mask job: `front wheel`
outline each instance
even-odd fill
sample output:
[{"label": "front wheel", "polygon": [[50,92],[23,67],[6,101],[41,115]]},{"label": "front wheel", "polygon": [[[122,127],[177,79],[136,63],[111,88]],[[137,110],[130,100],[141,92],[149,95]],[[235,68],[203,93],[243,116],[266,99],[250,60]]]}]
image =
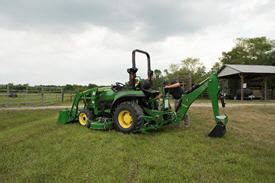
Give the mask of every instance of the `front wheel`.
[{"label": "front wheel", "polygon": [[126,133],[128,133],[138,129],[141,128],[142,124],[143,111],[139,105],[137,103],[133,102],[124,102],[120,104],[119,104],[115,110],[114,113],[114,124],[117,130]]},{"label": "front wheel", "polygon": [[92,120],[92,117],[93,115],[91,111],[84,109],[85,110],[80,110],[80,112],[78,116],[78,120],[80,125],[82,126],[86,126],[89,125],[89,120]]}]

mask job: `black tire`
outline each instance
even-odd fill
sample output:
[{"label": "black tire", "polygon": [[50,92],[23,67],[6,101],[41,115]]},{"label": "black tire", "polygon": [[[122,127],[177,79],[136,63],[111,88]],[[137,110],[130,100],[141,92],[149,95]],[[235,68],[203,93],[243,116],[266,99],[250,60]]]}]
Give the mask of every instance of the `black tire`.
[{"label": "black tire", "polygon": [[[86,109],[82,109],[84,110],[80,110],[78,117],[78,121],[81,126],[87,126],[89,129],[90,124],[89,121],[92,120],[93,120],[93,113],[90,111]],[[85,121],[80,120],[82,119]]]},{"label": "black tire", "polygon": [[[124,102],[118,105],[115,110],[114,113],[113,117],[114,119],[114,125],[117,130],[125,133],[129,133],[139,129],[141,128],[143,123],[142,119],[143,115],[143,111],[142,109],[137,103],[128,101],[129,102]],[[121,123],[123,122],[119,121],[119,115],[124,112],[122,111],[128,111],[131,116],[131,121],[132,121],[128,128],[128,124],[125,126],[121,125]]]},{"label": "black tire", "polygon": [[92,122],[88,121],[85,126],[88,128],[90,128],[91,127],[91,123]]}]

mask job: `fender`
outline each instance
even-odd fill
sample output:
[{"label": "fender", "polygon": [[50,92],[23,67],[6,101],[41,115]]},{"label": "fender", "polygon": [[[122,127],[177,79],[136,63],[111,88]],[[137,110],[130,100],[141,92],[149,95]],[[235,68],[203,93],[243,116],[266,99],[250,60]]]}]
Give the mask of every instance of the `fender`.
[{"label": "fender", "polygon": [[112,104],[112,108],[111,111],[113,111],[119,103],[126,101],[137,99],[145,98],[145,96],[143,92],[144,91],[130,90],[125,90],[118,92],[118,93],[115,97]]}]

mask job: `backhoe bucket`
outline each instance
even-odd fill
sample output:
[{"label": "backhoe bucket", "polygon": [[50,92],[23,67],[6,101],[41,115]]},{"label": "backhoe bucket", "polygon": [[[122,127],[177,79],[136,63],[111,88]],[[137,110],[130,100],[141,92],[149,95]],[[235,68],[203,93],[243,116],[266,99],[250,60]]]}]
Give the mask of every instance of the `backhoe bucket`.
[{"label": "backhoe bucket", "polygon": [[223,137],[225,135],[226,131],[226,125],[228,121],[228,119],[227,115],[224,115],[220,116],[216,116],[215,119],[216,123],[217,123],[215,127],[213,129],[208,135],[210,137]]},{"label": "backhoe bucket", "polygon": [[59,111],[58,123],[61,124],[65,124],[69,122],[70,122],[70,111],[67,109],[63,109],[65,110]]},{"label": "backhoe bucket", "polygon": [[210,137],[223,137],[226,132],[226,128],[224,124],[222,122],[218,122],[217,124],[213,129],[208,135]]}]

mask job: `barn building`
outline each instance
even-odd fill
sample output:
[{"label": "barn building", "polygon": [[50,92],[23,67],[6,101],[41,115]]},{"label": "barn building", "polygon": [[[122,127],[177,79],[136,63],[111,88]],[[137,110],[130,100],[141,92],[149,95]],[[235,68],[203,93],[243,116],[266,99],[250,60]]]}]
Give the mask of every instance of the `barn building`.
[{"label": "barn building", "polygon": [[271,99],[275,99],[275,66],[265,65],[225,65],[219,70],[218,74],[223,90],[226,94],[227,98],[232,99],[238,99],[242,100],[247,99],[259,99],[264,100]]}]

